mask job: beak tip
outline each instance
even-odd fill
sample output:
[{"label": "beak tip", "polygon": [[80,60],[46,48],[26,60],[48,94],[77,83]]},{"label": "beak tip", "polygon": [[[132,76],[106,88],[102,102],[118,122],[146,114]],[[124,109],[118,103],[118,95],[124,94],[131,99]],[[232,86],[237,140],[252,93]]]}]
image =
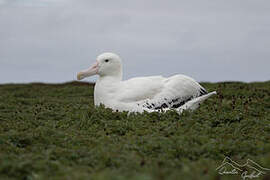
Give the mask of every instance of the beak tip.
[{"label": "beak tip", "polygon": [[83,79],[81,73],[78,73],[77,76],[77,80],[79,80]]}]

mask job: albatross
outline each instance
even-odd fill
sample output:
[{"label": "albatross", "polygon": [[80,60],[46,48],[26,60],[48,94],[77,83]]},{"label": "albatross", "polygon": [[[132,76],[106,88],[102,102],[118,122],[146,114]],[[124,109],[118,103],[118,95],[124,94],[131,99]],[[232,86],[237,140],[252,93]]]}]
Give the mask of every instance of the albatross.
[{"label": "albatross", "polygon": [[202,102],[217,92],[215,91],[208,93],[206,89],[193,79],[185,75],[179,74],[166,78],[162,76],[136,77],[126,80],[122,80],[123,71],[122,70],[122,60],[117,54],[111,53],[103,53],[97,57],[96,62],[88,69],[81,71],[77,74],[77,79],[81,80],[87,77],[95,75],[99,76],[95,84],[94,93],[94,102],[95,106],[99,106],[102,104],[106,107],[113,109],[115,111],[122,111],[137,112],[141,113],[145,111],[150,112],[159,112],[174,109],[180,114],[184,110],[196,110]]}]

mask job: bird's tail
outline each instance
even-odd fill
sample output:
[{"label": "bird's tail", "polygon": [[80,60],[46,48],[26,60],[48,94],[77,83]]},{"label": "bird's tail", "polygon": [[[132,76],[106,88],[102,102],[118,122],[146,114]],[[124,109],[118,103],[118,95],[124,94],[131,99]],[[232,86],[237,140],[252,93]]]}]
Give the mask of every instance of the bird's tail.
[{"label": "bird's tail", "polygon": [[181,106],[177,109],[179,113],[182,113],[183,110],[190,110],[192,111],[198,108],[203,101],[204,101],[211,96],[218,93],[215,92],[217,91],[212,91],[214,92],[211,92],[202,96],[198,97],[187,102],[183,105]]}]

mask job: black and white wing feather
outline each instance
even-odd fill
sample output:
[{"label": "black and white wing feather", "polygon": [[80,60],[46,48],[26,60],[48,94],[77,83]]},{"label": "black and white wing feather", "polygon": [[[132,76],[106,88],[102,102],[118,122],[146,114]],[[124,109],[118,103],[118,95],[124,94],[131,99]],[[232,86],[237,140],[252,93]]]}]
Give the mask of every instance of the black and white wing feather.
[{"label": "black and white wing feather", "polygon": [[123,89],[118,98],[122,102],[136,102],[137,105],[146,108],[154,110],[168,108],[177,108],[181,106],[187,102],[197,97],[204,95],[208,93],[202,86],[193,79],[187,76],[183,75],[176,75],[171,77],[167,78],[160,76],[145,77],[139,78],[135,78],[125,81],[123,81],[121,85]]}]

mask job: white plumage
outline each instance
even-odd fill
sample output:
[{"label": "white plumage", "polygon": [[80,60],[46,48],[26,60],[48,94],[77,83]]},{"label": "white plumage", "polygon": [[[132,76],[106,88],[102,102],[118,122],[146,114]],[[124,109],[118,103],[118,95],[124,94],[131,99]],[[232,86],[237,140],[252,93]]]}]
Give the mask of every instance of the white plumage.
[{"label": "white plumage", "polygon": [[207,93],[207,91],[198,83],[193,79],[187,76],[178,74],[167,78],[160,76],[140,77],[122,81],[122,61],[118,55],[111,53],[103,53],[97,57],[97,61],[94,65],[87,69],[78,73],[77,78],[79,80],[92,75],[98,74],[99,76],[95,86],[94,95],[94,101],[96,106],[103,104],[107,107],[120,111],[141,112],[145,111],[149,112],[160,111],[161,109],[165,111],[171,109],[175,109],[180,113],[186,109],[194,110],[207,98],[216,93],[216,92]]}]

